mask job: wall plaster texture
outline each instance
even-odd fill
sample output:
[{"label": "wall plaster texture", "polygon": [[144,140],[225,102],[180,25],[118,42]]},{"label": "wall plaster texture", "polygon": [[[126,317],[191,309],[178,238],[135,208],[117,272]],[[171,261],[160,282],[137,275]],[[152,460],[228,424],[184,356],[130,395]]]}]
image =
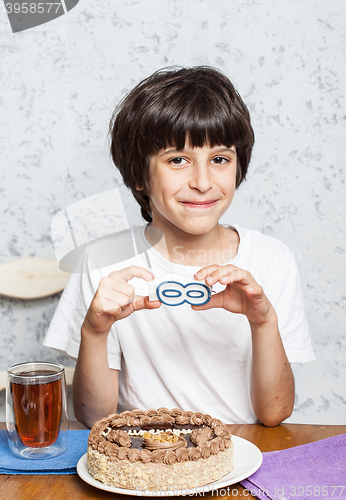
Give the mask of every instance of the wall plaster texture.
[{"label": "wall plaster texture", "polygon": [[[0,262],[31,256],[55,258],[49,226],[54,215],[74,202],[122,185],[109,157],[107,133],[108,122],[114,105],[139,81],[161,67],[172,65],[189,66],[207,64],[219,68],[231,78],[249,107],[256,136],[256,143],[247,181],[240,188],[223,221],[244,225],[280,239],[294,251],[299,265],[307,315],[317,359],[313,362],[294,366],[296,381],[296,405],[291,421],[302,423],[346,424],[345,237],[345,173],[346,5],[344,1],[284,0],[277,2],[266,0],[149,0],[143,1],[81,0],[76,8],[61,18],[30,30],[12,34],[3,2],[0,6],[0,225]],[[27,301],[0,297],[0,371],[15,362],[37,359],[56,360],[66,365],[72,363],[66,357],[42,346],[42,340],[59,299],[57,295],[43,299]],[[125,193],[129,210],[138,218],[135,205]]]}]

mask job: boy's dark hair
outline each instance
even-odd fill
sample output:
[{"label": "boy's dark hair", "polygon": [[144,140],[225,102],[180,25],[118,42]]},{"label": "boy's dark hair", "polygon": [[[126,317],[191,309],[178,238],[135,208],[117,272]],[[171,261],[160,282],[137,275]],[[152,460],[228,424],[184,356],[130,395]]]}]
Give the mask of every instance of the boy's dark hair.
[{"label": "boy's dark hair", "polygon": [[228,78],[216,69],[209,67],[194,67],[192,68],[171,68],[160,70],[137,85],[120,103],[114,112],[110,124],[111,146],[111,155],[123,178],[124,184],[130,189],[141,208],[142,217],[148,222],[152,220],[149,199],[149,178],[150,158],[160,150],[169,147],[183,149],[187,140],[192,147],[215,146],[236,147],[238,161],[236,183],[237,188],[246,176],[254,141],[254,135],[248,110],[241,98]]}]

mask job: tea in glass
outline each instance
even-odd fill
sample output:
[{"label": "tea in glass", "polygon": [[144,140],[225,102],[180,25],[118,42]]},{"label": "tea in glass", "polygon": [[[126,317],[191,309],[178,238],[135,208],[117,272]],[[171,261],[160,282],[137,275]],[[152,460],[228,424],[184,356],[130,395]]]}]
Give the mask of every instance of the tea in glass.
[{"label": "tea in glass", "polygon": [[64,368],[56,363],[32,362],[34,363],[23,363],[10,367],[7,371],[8,375],[6,416],[9,445],[13,452],[23,457],[34,458],[41,458],[55,456],[66,450],[68,426],[66,388]]}]

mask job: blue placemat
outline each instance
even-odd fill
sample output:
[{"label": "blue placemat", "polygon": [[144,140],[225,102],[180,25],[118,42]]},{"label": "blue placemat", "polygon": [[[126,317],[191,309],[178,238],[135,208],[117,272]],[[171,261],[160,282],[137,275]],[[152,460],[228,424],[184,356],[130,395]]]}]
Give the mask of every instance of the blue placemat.
[{"label": "blue placemat", "polygon": [[54,474],[76,474],[76,467],[79,460],[87,451],[87,442],[90,430],[73,430],[69,431],[69,439],[67,449],[59,456],[42,460],[36,459],[22,459],[14,455],[11,451],[8,444],[6,431],[0,429],[0,474],[16,474],[25,475],[39,474],[43,475]]}]

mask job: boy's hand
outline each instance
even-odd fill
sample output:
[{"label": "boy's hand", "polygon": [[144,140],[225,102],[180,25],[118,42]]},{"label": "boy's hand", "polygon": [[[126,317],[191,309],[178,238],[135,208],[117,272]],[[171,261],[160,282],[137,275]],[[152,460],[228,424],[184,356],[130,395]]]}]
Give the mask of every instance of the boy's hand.
[{"label": "boy's hand", "polygon": [[264,293],[262,287],[258,284],[250,273],[244,270],[230,264],[225,266],[212,265],[204,267],[194,275],[196,280],[205,280],[206,284],[210,286],[218,282],[227,287],[219,293],[212,294],[211,300],[207,303],[201,306],[191,306],[195,310],[205,310],[211,308],[223,308],[231,312],[246,315],[250,323],[259,324],[267,323],[275,314],[273,307]]},{"label": "boy's hand", "polygon": [[135,292],[134,287],[127,282],[135,277],[144,279],[146,281],[152,281],[154,277],[148,270],[138,266],[132,266],[121,270],[110,273],[109,276],[101,279],[96,293],[90,305],[83,324],[83,327],[94,333],[108,333],[111,327],[115,321],[125,318],[137,310],[146,309],[154,309],[160,307],[161,303],[159,300],[150,302],[148,296],[135,296]]}]

